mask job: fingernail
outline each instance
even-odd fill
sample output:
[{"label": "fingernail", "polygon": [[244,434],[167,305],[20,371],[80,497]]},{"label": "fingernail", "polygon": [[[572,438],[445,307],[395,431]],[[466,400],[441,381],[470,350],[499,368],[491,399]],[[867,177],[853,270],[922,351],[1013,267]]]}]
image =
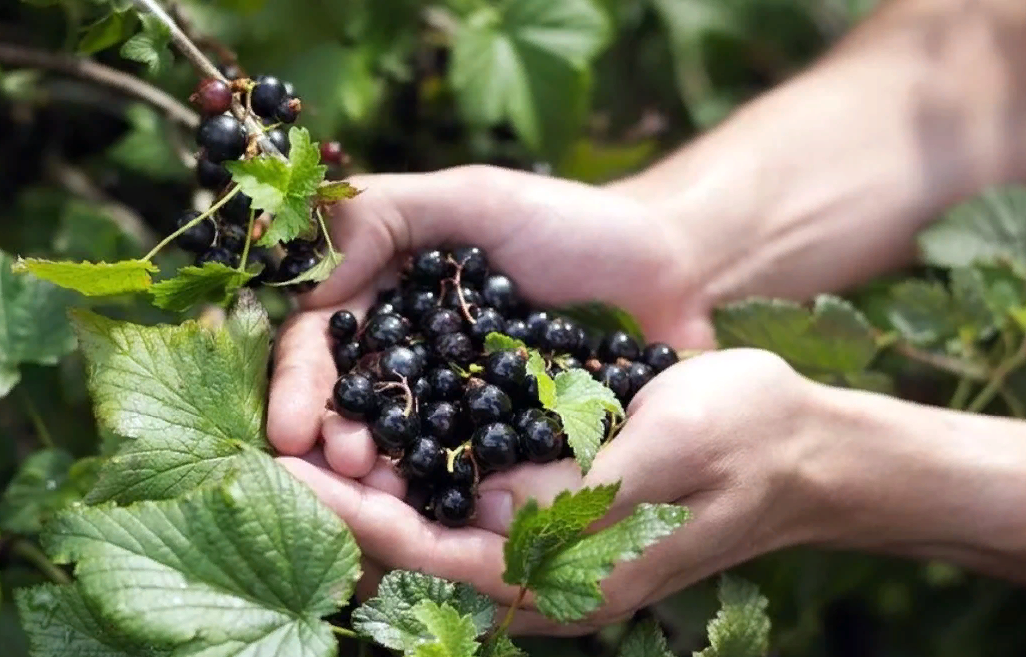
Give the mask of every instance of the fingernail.
[{"label": "fingernail", "polygon": [[513,501],[512,496],[509,492],[500,490],[482,492],[478,500],[476,524],[482,528],[500,534],[505,535],[513,518]]}]

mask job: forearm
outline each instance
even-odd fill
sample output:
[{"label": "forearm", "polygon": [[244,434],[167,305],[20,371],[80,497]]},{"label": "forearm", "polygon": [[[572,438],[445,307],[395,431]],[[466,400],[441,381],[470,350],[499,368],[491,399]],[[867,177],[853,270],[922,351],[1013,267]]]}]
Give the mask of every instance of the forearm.
[{"label": "forearm", "polygon": [[810,435],[799,478],[804,494],[814,501],[806,521],[808,542],[837,548],[874,551],[911,557],[946,559],[988,574],[1026,584],[1026,422],[932,408],[869,393],[823,387],[816,398],[818,422],[811,425],[820,435]]},{"label": "forearm", "polygon": [[751,293],[802,298],[818,292],[841,290],[913,259],[915,234],[946,207],[984,187],[1026,175],[1026,50],[1026,6],[1018,0],[897,0],[876,14],[813,68],[744,107],[722,125],[640,175],[613,185],[652,203],[660,213],[687,224],[688,237],[716,256],[701,264],[711,304]]}]

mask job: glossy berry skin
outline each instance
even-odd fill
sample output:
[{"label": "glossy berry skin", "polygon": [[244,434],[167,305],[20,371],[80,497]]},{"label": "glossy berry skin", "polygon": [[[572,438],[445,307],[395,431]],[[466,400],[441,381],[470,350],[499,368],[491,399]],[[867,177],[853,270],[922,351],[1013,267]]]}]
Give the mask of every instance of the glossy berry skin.
[{"label": "glossy berry skin", "polygon": [[526,367],[527,363],[526,357],[518,351],[500,351],[490,354],[487,358],[484,365],[483,378],[489,383],[494,384],[510,394],[514,394],[523,386],[527,373]]},{"label": "glossy berry skin", "polygon": [[517,291],[515,283],[505,275],[494,274],[487,277],[481,288],[481,294],[485,305],[492,307],[504,314],[509,312],[517,303]]},{"label": "glossy berry skin", "polygon": [[197,183],[202,187],[214,191],[219,191],[228,185],[231,181],[231,173],[221,164],[212,162],[204,156],[197,158],[196,169],[196,177]]},{"label": "glossy berry skin", "polygon": [[410,384],[411,391],[415,398],[419,400],[423,400],[430,399],[432,395],[430,384],[427,379],[428,378],[422,376]]},{"label": "glossy berry skin", "polygon": [[453,468],[448,477],[452,483],[471,489],[478,483],[476,469],[470,454],[469,450],[462,450],[453,460]]},{"label": "glossy berry skin", "polygon": [[422,372],[426,372],[429,367],[432,363],[430,352],[427,346],[424,342],[418,342],[410,345],[409,347],[414,354],[418,362]]},{"label": "glossy berry skin", "polygon": [[241,192],[237,192],[219,208],[218,214],[224,221],[242,226],[248,225],[250,217],[252,200],[249,196]]},{"label": "glossy berry skin", "polygon": [[435,339],[442,335],[459,332],[463,327],[463,320],[458,312],[449,308],[436,308],[426,313],[423,317],[421,321],[422,330],[429,339]]},{"label": "glossy berry skin", "polygon": [[196,137],[198,145],[204,149],[206,158],[211,162],[218,163],[227,160],[235,160],[243,155],[246,145],[246,133],[244,127],[235,117],[225,114],[221,114],[205,119],[200,125]]},{"label": "glossy berry skin", "polygon": [[527,343],[530,334],[526,322],[522,319],[517,318],[515,319],[510,319],[506,321],[504,333],[510,337]]},{"label": "glossy berry skin", "polygon": [[632,397],[655,376],[653,369],[647,364],[640,362],[634,362],[629,365],[627,369],[627,373],[630,383],[630,396]]},{"label": "glossy berry skin", "polygon": [[280,128],[277,128],[266,133],[266,135],[271,142],[281,153],[287,157],[289,154],[291,145],[286,131]]},{"label": "glossy berry skin", "polygon": [[473,516],[475,509],[475,500],[470,490],[460,486],[448,486],[440,489],[435,493],[431,503],[435,519],[445,527],[456,528],[466,526]]},{"label": "glossy berry skin", "polygon": [[198,106],[201,113],[207,116],[221,114],[230,110],[232,99],[232,93],[228,84],[220,79],[212,78],[206,78],[200,82],[190,99],[194,104]]},{"label": "glossy berry skin", "polygon": [[349,373],[340,377],[334,386],[332,396],[334,408],[343,417],[356,421],[368,421],[374,418],[377,410],[377,400],[371,379],[361,374]]},{"label": "glossy berry skin", "polygon": [[540,409],[534,408],[521,409],[515,414],[512,427],[513,426],[518,433],[522,433],[528,424],[535,420],[541,419],[545,417],[544,413]]},{"label": "glossy berry skin", "polygon": [[257,287],[267,282],[275,280],[278,273],[277,264],[268,249],[251,245],[250,251],[248,257],[248,264],[259,263],[263,265],[263,267],[258,274],[246,283],[246,287]]},{"label": "glossy berry skin", "polygon": [[465,333],[458,332],[442,335],[435,339],[432,346],[435,356],[444,362],[451,362],[465,368],[473,361],[476,354],[475,348],[470,338]]},{"label": "glossy berry skin", "polygon": [[528,422],[519,433],[520,440],[519,445],[521,454],[527,459],[536,463],[546,463],[558,459],[563,448],[563,438],[559,431],[558,425],[552,418],[543,417]]},{"label": "glossy berry skin", "polygon": [[397,314],[401,314],[401,310],[402,293],[396,288],[381,289],[376,296],[375,303],[378,304],[383,304],[387,303],[401,309],[397,311]]},{"label": "glossy berry skin", "polygon": [[234,224],[226,224],[221,226],[219,231],[218,240],[219,245],[233,252],[241,254],[244,248],[246,239],[246,230],[241,226]]},{"label": "glossy berry skin", "polygon": [[299,115],[299,105],[293,97],[286,97],[278,106],[275,111],[274,116],[276,120],[286,124],[291,124],[295,122]]},{"label": "glossy berry skin", "polygon": [[503,333],[505,329],[505,321],[501,314],[495,308],[481,308],[471,313],[475,321],[470,327],[470,336],[479,344],[483,344],[488,334],[494,332]]},{"label": "glossy berry skin", "polygon": [[500,422],[494,422],[482,426],[473,433],[471,440],[471,447],[474,458],[478,464],[489,470],[499,471],[508,469],[517,463],[518,457],[518,437],[516,431],[508,424]]},{"label": "glossy berry skin", "polygon": [[[487,257],[481,248],[473,246],[462,246],[453,250],[452,258],[460,269],[461,283],[474,285],[482,283],[489,274],[489,265]],[[455,268],[450,266],[451,273],[455,275]]]},{"label": "glossy berry skin", "polygon": [[340,342],[334,345],[332,352],[334,362],[338,373],[343,374],[348,372],[356,365],[359,360],[361,355],[361,351],[359,343],[355,342]]},{"label": "glossy berry skin", "polygon": [[464,405],[468,416],[473,424],[478,426],[496,422],[504,422],[512,419],[512,402],[509,396],[497,386],[487,383],[469,389],[465,394]]},{"label": "glossy berry skin", "polygon": [[407,325],[400,316],[392,314],[382,314],[374,317],[367,325],[362,336],[361,343],[367,353],[383,350],[393,346],[397,345],[407,338],[408,332]]},{"label": "glossy berry skin", "polygon": [[397,345],[389,348],[383,353],[379,362],[379,368],[382,380],[391,381],[412,381],[420,377],[422,372],[422,365],[412,350],[407,347]]},{"label": "glossy berry skin", "polygon": [[[466,285],[461,285],[460,291],[462,291],[463,303],[466,307],[479,306],[483,303],[480,293],[476,290]],[[460,311],[462,307],[455,287],[449,286],[443,297],[442,306]]]},{"label": "glossy berry skin", "polygon": [[337,141],[330,141],[321,143],[320,150],[320,154],[321,162],[328,165],[340,166],[342,164],[344,153],[340,143]]},{"label": "glossy berry skin", "polygon": [[444,447],[455,448],[460,442],[457,432],[459,425],[459,407],[452,402],[445,401],[441,402],[430,402],[421,406],[421,424],[423,433],[435,437]]},{"label": "glossy berry skin", "polygon": [[459,399],[462,393],[462,379],[458,374],[447,367],[441,367],[431,370],[426,377],[431,389],[432,399],[439,401],[455,401]]},{"label": "glossy berry skin", "polygon": [[527,344],[541,344],[546,330],[552,318],[547,311],[536,311],[529,314],[525,320],[531,341]]},{"label": "glossy berry skin", "polygon": [[555,353],[571,353],[576,343],[576,331],[574,326],[561,318],[557,318],[550,321],[544,330],[542,335],[541,344],[543,348]]},{"label": "glossy berry skin", "polygon": [[406,316],[412,321],[417,322],[428,312],[437,307],[439,301],[438,296],[434,291],[426,289],[411,290],[403,296],[403,306]]},{"label": "glossy berry skin", "polygon": [[407,416],[404,402],[391,402],[382,405],[379,415],[371,427],[371,436],[381,452],[390,455],[395,455],[400,453],[416,440],[419,430],[419,421],[416,415],[411,413]]},{"label": "glossy berry skin", "polygon": [[[211,247],[214,241],[216,230],[214,222],[208,218],[199,222],[184,232],[175,239],[175,244],[184,250],[195,253],[200,253]],[[199,212],[189,211],[180,215],[176,221],[176,230],[183,227],[200,216]]]},{"label": "glossy berry skin", "polygon": [[400,304],[389,302],[380,302],[371,307],[367,312],[366,319],[368,321],[373,318],[380,315],[401,315],[402,308]]},{"label": "glossy berry skin", "polygon": [[636,341],[624,331],[614,331],[605,337],[600,344],[598,350],[598,356],[599,360],[607,363],[613,363],[622,358],[629,361],[637,360],[640,356],[640,349]]},{"label": "glossy berry skin", "polygon": [[354,314],[350,311],[343,309],[333,313],[329,319],[328,326],[328,330],[330,335],[334,340],[339,341],[346,342],[352,339],[358,328],[358,321]]},{"label": "glossy berry skin", "polygon": [[437,440],[427,435],[416,439],[406,451],[399,463],[399,468],[406,478],[411,479],[429,480],[433,479],[443,472],[446,466],[446,456],[444,450]]},{"label": "glossy berry skin", "polygon": [[627,372],[625,368],[619,365],[607,363],[602,365],[596,373],[595,378],[601,383],[610,389],[621,402],[625,402],[631,397],[631,389],[630,380]]},{"label": "glossy berry skin", "polygon": [[438,285],[447,272],[449,266],[446,260],[446,254],[437,249],[428,249],[418,252],[413,258],[410,269],[410,277],[421,285],[430,286]]},{"label": "glossy berry skin", "polygon": [[218,263],[231,268],[238,267],[240,259],[239,254],[233,252],[223,247],[215,246],[199,254],[194,261],[195,266],[200,267],[209,262]]},{"label": "glossy berry skin", "polygon": [[272,76],[265,75],[258,78],[252,90],[250,101],[254,113],[263,118],[273,118],[280,103],[286,99],[287,94],[284,84],[279,80]]},{"label": "glossy berry skin", "polygon": [[642,360],[653,369],[656,374],[668,368],[679,361],[679,357],[674,349],[665,343],[651,343],[645,347],[642,356]]},{"label": "glossy berry skin", "polygon": [[577,326],[574,332],[574,347],[571,353],[582,363],[593,357],[592,349],[588,335],[583,327]]},{"label": "glossy berry skin", "polygon": [[[299,276],[317,264],[317,258],[315,255],[306,253],[288,253],[279,265],[278,276],[279,282],[287,282]],[[311,282],[302,282],[298,284],[293,284],[292,289],[299,291],[307,291],[311,289],[316,285]]]}]

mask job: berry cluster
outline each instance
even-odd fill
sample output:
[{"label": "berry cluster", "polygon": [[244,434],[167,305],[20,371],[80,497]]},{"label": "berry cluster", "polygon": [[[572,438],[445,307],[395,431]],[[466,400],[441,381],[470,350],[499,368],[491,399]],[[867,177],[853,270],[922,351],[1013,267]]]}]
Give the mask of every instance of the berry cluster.
[{"label": "berry cluster", "polygon": [[581,325],[549,311],[530,307],[518,294],[517,286],[508,276],[490,269],[486,253],[476,246],[463,246],[449,250],[427,249],[414,254],[404,267],[398,287],[382,291],[361,325],[350,311],[340,310],[329,318],[334,363],[339,374],[330,403],[341,416],[368,424],[378,451],[397,460],[399,472],[410,481],[411,501],[423,514],[451,527],[465,526],[474,515],[477,486],[483,476],[508,469],[521,462],[544,463],[571,456],[558,416],[543,409],[538,398],[538,380],[527,371],[529,355],[525,349],[484,352],[486,336],[497,332],[519,340],[542,355],[551,376],[568,369],[585,368],[625,405],[658,373],[678,361],[677,353],[666,344],[652,343],[643,348],[624,331],[610,332],[595,344]]}]

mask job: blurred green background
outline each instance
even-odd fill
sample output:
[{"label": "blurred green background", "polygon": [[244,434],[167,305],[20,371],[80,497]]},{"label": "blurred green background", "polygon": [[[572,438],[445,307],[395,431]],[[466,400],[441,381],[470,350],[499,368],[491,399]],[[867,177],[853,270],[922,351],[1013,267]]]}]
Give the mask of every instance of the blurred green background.
[{"label": "blurred green background", "polygon": [[[194,33],[217,41],[201,44],[216,61],[225,45],[248,74],[273,73],[293,83],[305,106],[300,122],[318,140],[339,140],[352,160],[345,172],[423,171],[478,161],[599,183],[635,171],[725,118],[737,105],[794,74],[834,43],[873,8],[873,0],[454,0],[438,4],[405,0],[220,0],[176,3],[172,7]],[[3,0],[0,4],[0,249],[10,253],[108,261],[137,255],[172,226],[176,214],[195,203],[196,187],[181,154],[194,148],[191,133],[132,96],[82,78],[12,63],[2,48],[13,46],[20,52],[79,54],[132,74],[185,102],[197,78],[181,57],[154,77],[119,55],[119,44],[139,28],[125,0]],[[796,550],[764,558],[737,569],[769,596],[776,654],[838,657],[928,655],[970,657],[1026,656],[1026,593],[942,564],[920,564],[867,556]],[[23,366],[23,381],[0,405],[0,490],[15,472],[19,459],[36,446],[41,417],[54,443],[77,456],[111,452],[110,440],[95,428],[77,353],[53,367]],[[714,583],[707,581],[640,613],[663,622],[679,655],[702,646],[705,623],[716,609]],[[39,580],[34,571],[0,549],[3,593],[0,620],[4,656],[25,654],[15,623],[9,589]],[[610,655],[624,625],[581,639],[524,641],[534,655]],[[179,320],[133,301],[103,300],[102,312],[143,322]],[[267,290],[262,297],[276,321],[289,312],[288,300]]]}]

